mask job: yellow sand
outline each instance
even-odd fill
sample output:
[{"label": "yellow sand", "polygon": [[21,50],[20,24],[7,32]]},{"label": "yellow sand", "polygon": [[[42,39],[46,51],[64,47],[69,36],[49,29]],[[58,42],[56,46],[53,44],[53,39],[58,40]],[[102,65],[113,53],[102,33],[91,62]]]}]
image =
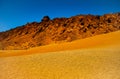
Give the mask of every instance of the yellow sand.
[{"label": "yellow sand", "polygon": [[52,52],[59,51],[70,50],[83,49],[90,48],[94,48],[99,47],[97,48],[102,47],[111,46],[116,45],[114,46],[119,45],[120,45],[120,31],[116,31],[118,32],[114,32],[106,34],[99,35],[92,37],[91,37],[84,39],[78,40],[71,42],[64,43],[58,44],[52,44],[44,46],[33,48],[32,48],[28,50],[13,50],[1,51],[0,49],[0,57],[13,56],[24,55],[28,54],[26,55],[30,54],[41,53]]},{"label": "yellow sand", "polygon": [[[27,50],[11,51],[12,50],[6,51],[0,51],[1,52],[0,56],[0,79],[120,79],[120,36],[120,31],[116,31],[118,32],[108,33],[110,34],[100,35],[96,36],[81,40],[78,40],[70,43],[56,44],[46,46],[38,47]],[[27,53],[26,55],[22,53]]]}]

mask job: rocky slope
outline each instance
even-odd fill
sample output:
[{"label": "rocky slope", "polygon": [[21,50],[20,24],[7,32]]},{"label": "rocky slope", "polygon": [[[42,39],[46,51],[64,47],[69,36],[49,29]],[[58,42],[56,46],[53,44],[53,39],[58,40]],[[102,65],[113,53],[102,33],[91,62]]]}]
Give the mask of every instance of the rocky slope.
[{"label": "rocky slope", "polygon": [[7,31],[5,32],[1,32],[0,35],[0,49],[27,49],[33,47],[45,45],[53,43],[69,42],[77,39],[81,39],[100,34],[103,34],[119,30],[120,28],[120,13],[117,13],[113,14],[106,14],[102,16],[94,15],[81,15],[73,16],[69,18],[54,18],[52,21],[48,16],[44,16],[40,23],[36,22],[28,23],[27,24]]}]

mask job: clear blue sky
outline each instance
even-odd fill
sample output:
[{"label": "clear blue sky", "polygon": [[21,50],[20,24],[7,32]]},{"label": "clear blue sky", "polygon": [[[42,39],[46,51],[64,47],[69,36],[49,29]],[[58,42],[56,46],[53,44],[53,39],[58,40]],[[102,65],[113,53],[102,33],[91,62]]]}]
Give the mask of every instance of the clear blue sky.
[{"label": "clear blue sky", "polygon": [[101,15],[107,13],[111,13],[120,12],[120,0],[0,0],[0,31],[4,31],[14,27],[23,25],[27,23],[27,22],[31,22],[35,21],[40,22],[42,17],[46,15],[50,16],[50,18],[61,17],[68,17],[73,16],[79,14],[90,14]]}]

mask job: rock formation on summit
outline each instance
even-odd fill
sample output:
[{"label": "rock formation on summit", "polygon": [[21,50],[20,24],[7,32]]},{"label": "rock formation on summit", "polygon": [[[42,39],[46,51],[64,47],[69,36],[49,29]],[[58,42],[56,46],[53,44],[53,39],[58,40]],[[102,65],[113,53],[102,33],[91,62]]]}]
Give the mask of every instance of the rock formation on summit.
[{"label": "rock formation on summit", "polygon": [[95,15],[81,15],[73,16],[69,18],[55,18],[52,20],[50,20],[49,16],[44,16],[40,23],[36,22],[28,23],[28,24],[9,30],[5,32],[0,32],[0,49],[26,49],[38,46],[47,45],[52,43],[69,42],[74,40],[81,39],[97,35],[102,34],[103,34],[119,30],[120,28],[120,13],[116,13],[114,14],[106,14],[101,16]]},{"label": "rock formation on summit", "polygon": [[40,21],[45,22],[46,22],[50,20],[49,16],[44,16],[42,20]]}]

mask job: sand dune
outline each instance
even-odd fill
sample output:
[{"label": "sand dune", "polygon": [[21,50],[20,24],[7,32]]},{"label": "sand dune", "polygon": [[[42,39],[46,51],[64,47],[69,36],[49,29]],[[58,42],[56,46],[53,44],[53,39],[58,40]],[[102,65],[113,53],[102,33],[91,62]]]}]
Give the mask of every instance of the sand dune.
[{"label": "sand dune", "polygon": [[[0,56],[0,79],[120,79],[120,39],[119,34],[120,36],[120,31],[116,31],[118,32],[109,33],[109,34],[100,35],[88,38],[82,40],[78,40],[70,43],[56,44],[49,45],[40,47],[34,48],[28,50],[12,51],[0,51],[1,52]],[[25,53],[27,54],[22,54]]]},{"label": "sand dune", "polygon": [[64,43],[58,44],[52,44],[44,46],[33,48],[32,48],[28,50],[12,50],[12,51],[10,50],[0,51],[1,52],[3,53],[0,53],[0,57],[11,56],[25,55],[39,53],[53,52],[58,51],[71,50],[82,49],[86,49],[98,47],[98,48],[100,47],[111,46],[115,46],[120,45],[120,38],[119,34],[120,36],[120,31],[115,31],[117,32],[113,32],[106,34],[98,35],[93,37],[85,38],[87,39],[78,40],[71,42]]}]

